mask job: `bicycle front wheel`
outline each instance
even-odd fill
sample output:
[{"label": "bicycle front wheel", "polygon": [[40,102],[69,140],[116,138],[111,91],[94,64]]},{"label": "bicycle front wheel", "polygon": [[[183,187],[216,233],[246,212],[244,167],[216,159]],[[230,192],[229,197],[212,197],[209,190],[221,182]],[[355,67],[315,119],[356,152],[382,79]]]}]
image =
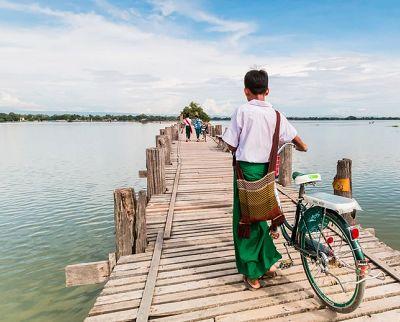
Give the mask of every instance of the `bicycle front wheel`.
[{"label": "bicycle front wheel", "polygon": [[364,273],[360,274],[359,264],[365,262],[364,256],[357,240],[353,240],[350,235],[349,226],[342,217],[335,213],[327,211],[325,214],[323,209],[319,208],[319,213],[321,220],[318,225],[307,224],[307,217],[305,216],[305,222],[300,233],[299,240],[301,248],[308,252],[301,252],[302,263],[307,277],[312,287],[318,296],[328,307],[337,312],[344,313],[348,313],[353,311],[361,304],[364,293],[365,287]]}]

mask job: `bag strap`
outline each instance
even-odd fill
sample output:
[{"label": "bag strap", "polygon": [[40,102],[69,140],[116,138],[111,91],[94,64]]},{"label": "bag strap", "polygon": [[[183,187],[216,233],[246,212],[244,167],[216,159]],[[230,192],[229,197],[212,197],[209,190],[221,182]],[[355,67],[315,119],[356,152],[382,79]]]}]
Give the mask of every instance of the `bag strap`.
[{"label": "bag strap", "polygon": [[276,114],[276,122],[275,131],[273,137],[270,155],[268,173],[275,170],[277,162],[277,153],[279,144],[280,124],[281,117],[279,112],[275,110]]},{"label": "bag strap", "polygon": [[236,171],[237,179],[239,179],[243,180],[244,178],[243,173],[240,167],[239,162],[237,162],[235,153],[233,153],[233,161],[232,165],[235,169]]}]

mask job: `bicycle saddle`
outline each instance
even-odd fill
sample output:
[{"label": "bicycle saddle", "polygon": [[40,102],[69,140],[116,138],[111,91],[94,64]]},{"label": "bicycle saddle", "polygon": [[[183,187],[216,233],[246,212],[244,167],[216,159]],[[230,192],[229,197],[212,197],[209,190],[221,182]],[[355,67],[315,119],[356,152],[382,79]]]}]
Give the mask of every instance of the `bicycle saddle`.
[{"label": "bicycle saddle", "polygon": [[296,184],[300,185],[301,184],[305,184],[314,182],[321,181],[321,175],[318,173],[314,173],[306,174],[298,172],[294,172],[292,176],[293,179],[295,183]]}]

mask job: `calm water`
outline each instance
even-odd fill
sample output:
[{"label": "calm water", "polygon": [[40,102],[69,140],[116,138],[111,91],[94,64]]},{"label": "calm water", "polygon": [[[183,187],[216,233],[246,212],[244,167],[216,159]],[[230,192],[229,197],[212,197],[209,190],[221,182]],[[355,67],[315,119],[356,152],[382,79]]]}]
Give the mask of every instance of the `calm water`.
[{"label": "calm water", "polygon": [[[138,189],[145,187],[145,181],[137,178],[137,171],[144,168],[144,148],[154,145],[154,137],[161,124],[106,123],[50,123],[24,124],[0,124],[0,305],[1,321],[80,321],[85,317],[99,290],[98,286],[64,288],[64,268],[66,264],[106,259],[108,253],[114,250],[112,189],[124,186],[132,186]],[[399,232],[400,226],[400,128],[390,127],[396,122],[377,122],[371,125],[366,122],[296,122],[295,125],[311,149],[307,154],[295,153],[295,169],[302,171],[319,171],[325,180],[318,188],[331,191],[331,182],[336,170],[336,160],[345,157],[353,159],[354,195],[365,210],[357,216],[363,226],[376,227],[378,237],[400,250]]]}]

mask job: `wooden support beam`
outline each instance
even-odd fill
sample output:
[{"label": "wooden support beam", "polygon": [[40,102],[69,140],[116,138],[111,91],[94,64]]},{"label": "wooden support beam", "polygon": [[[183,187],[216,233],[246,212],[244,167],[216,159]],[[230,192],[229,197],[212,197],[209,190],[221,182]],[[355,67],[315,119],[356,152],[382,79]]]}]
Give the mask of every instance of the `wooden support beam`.
[{"label": "wooden support beam", "polygon": [[147,245],[147,239],[146,216],[146,212],[147,198],[145,190],[140,190],[138,194],[137,203],[136,218],[135,223],[135,227],[134,254],[145,252]]},{"label": "wooden support beam", "polygon": [[278,181],[282,186],[287,187],[285,186],[290,186],[292,181],[292,146],[286,146],[283,150],[280,156],[280,166],[279,177]]},{"label": "wooden support beam", "polygon": [[215,126],[211,126],[211,136],[214,137],[216,136]]},{"label": "wooden support beam", "polygon": [[221,136],[222,134],[222,125],[215,125],[215,134]]},{"label": "wooden support beam", "polygon": [[156,135],[156,147],[160,149],[164,149],[165,163],[167,165],[171,164],[171,146],[169,138],[167,135]]},{"label": "wooden support beam", "polygon": [[108,260],[95,262],[75,264],[66,266],[65,270],[66,280],[66,286],[68,287],[82,285],[93,284],[105,282],[108,278],[110,274],[110,268]]},{"label": "wooden support beam", "polygon": [[172,128],[173,130],[172,129],[173,133],[173,141],[178,141],[179,139],[179,124],[174,124]]},{"label": "wooden support beam", "polygon": [[153,297],[159,266],[161,255],[163,243],[163,230],[159,230],[157,236],[157,237],[148,275],[146,281],[145,286],[139,308],[137,314],[136,322],[147,322],[149,317],[151,304],[152,304]]},{"label": "wooden support beam", "polygon": [[165,128],[165,134],[170,138],[171,142],[173,138],[173,134],[172,127],[170,126],[166,127]]},{"label": "wooden support beam", "polygon": [[165,193],[166,188],[165,173],[165,163],[164,159],[165,157],[163,149],[157,148],[147,148],[146,151],[146,157],[147,179],[147,196],[149,200],[153,194],[161,194]]},{"label": "wooden support beam", "polygon": [[115,228],[116,250],[116,254],[117,260],[122,256],[132,254],[132,248],[134,240],[133,230],[135,217],[136,207],[136,200],[135,193],[133,188],[125,188],[121,189],[116,189],[114,192],[114,214]]},{"label": "wooden support beam", "polygon": [[147,170],[139,170],[139,174],[138,172],[139,178],[147,178]]}]

